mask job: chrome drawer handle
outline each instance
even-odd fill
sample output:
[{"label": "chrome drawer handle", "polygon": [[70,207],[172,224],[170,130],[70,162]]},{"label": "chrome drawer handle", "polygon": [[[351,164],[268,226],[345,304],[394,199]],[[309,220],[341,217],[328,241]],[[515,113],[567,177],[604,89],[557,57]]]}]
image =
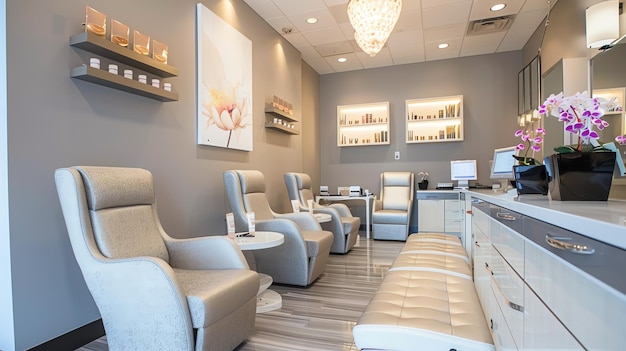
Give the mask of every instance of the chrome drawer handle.
[{"label": "chrome drawer handle", "polygon": [[496,280],[494,276],[494,274],[493,270],[489,267],[488,263],[485,263],[485,268],[491,275],[491,280],[496,287],[497,289],[504,299],[507,306],[512,309],[519,312],[524,312],[524,307],[509,300],[506,296],[504,292]]},{"label": "chrome drawer handle", "polygon": [[497,218],[506,220],[510,221],[514,221],[518,219],[513,215],[509,213],[500,213],[500,212],[496,214]]},{"label": "chrome drawer handle", "polygon": [[551,246],[558,249],[574,253],[581,254],[594,254],[595,249],[587,245],[568,242],[573,239],[565,237],[556,237],[546,233],[545,241]]}]

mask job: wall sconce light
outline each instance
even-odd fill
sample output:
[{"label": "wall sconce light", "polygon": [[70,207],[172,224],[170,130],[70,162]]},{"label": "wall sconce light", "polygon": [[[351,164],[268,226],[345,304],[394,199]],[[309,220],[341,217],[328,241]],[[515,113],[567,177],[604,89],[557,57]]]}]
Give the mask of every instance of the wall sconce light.
[{"label": "wall sconce light", "polygon": [[604,49],[619,37],[619,0],[609,0],[601,2],[586,9],[586,31],[587,47]]}]

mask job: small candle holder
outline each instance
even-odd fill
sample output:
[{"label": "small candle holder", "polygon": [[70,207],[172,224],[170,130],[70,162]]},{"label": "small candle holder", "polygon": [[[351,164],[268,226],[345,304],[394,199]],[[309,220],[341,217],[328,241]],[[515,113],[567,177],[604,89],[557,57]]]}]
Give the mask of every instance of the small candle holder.
[{"label": "small candle holder", "polygon": [[152,43],[153,58],[157,61],[162,63],[167,64],[168,60],[168,46],[156,40],[153,40]]},{"label": "small candle holder", "polygon": [[111,30],[110,41],[119,45],[123,47],[127,47],[129,43],[129,27],[126,25],[112,18],[111,23]]},{"label": "small candle holder", "polygon": [[106,33],[106,22],[107,16],[100,12],[94,9],[87,5],[86,7],[85,31],[90,32],[96,35],[100,36],[104,36]]},{"label": "small candle holder", "polygon": [[140,32],[136,30],[134,30],[133,35],[133,50],[138,53],[142,55],[149,55],[150,40],[149,36]]}]

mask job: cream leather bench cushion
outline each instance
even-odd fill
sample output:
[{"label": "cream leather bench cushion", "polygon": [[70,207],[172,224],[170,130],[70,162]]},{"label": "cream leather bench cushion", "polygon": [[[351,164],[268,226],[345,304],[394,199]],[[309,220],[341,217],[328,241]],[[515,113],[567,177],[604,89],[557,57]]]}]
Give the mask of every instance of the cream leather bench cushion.
[{"label": "cream leather bench cushion", "polygon": [[427,271],[438,272],[448,274],[452,274],[465,279],[472,280],[472,273],[469,265],[463,258],[459,257],[436,254],[412,253],[408,253],[406,254],[398,255],[390,268],[391,271],[398,270],[406,270]]},{"label": "cream leather bench cushion", "polygon": [[436,351],[448,351],[454,349],[461,351],[491,351],[495,350],[472,280],[436,272],[398,270],[388,272],[379,288],[354,328],[353,333],[356,346],[362,350],[384,350],[407,351],[421,350]]},{"label": "cream leather bench cushion", "polygon": [[407,239],[407,243],[416,241],[431,242],[436,242],[449,244],[453,244],[461,246],[462,244],[460,238],[454,235],[439,233],[416,233],[410,235]]},{"label": "cream leather bench cushion", "polygon": [[422,241],[412,241],[406,243],[401,250],[399,254],[413,254],[417,253],[428,254],[435,254],[458,257],[464,259],[469,265],[469,259],[465,250],[462,246],[454,244],[449,244],[436,242]]}]

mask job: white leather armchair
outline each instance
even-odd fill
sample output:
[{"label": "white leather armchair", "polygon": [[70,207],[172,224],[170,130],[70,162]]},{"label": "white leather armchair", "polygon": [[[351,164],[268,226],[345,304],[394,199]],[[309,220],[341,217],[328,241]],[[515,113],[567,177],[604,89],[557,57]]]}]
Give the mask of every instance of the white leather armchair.
[{"label": "white leather armchair", "polygon": [[169,237],[161,226],[157,213],[152,176],[148,170],[134,168],[98,167],[81,167],[56,169],[55,181],[72,248],[87,285],[101,314],[110,350],[233,350],[253,333],[256,311],[256,295],[259,288],[258,274],[250,270],[242,253],[234,243],[224,236],[206,237],[180,240]]},{"label": "white leather armchair", "polygon": [[381,183],[380,198],[374,201],[372,217],[373,239],[406,241],[408,235],[410,219],[412,210],[414,189],[414,172],[383,172],[381,175]]},{"label": "white leather armchair", "polygon": [[275,212],[271,209],[265,193],[265,183],[264,176],[261,172],[254,170],[234,170],[224,172],[224,180],[228,201],[234,215],[237,231],[244,231],[248,229],[247,218],[247,212],[255,212],[255,226],[257,231],[272,231],[282,233],[284,237],[284,243],[279,246],[267,249],[253,251],[256,267],[258,272],[270,275],[275,283],[303,286],[307,286],[314,282],[324,271],[328,260],[331,245],[333,241],[333,234],[327,231],[323,231],[315,217],[308,213],[294,213],[280,214]]},{"label": "white leather armchair", "polygon": [[[314,212],[325,213],[331,215],[331,221],[321,224],[322,228],[333,233],[334,237],[333,243],[330,250],[331,253],[345,254],[354,246],[357,240],[360,226],[360,217],[353,217],[348,207],[344,204],[333,204],[325,206],[313,202],[314,206]],[[284,179],[290,200],[294,201],[298,201],[300,211],[309,212],[308,200],[314,200],[313,192],[311,190],[311,179],[308,174],[291,172],[284,175]]]}]

